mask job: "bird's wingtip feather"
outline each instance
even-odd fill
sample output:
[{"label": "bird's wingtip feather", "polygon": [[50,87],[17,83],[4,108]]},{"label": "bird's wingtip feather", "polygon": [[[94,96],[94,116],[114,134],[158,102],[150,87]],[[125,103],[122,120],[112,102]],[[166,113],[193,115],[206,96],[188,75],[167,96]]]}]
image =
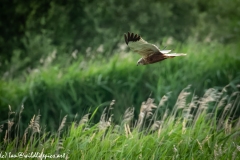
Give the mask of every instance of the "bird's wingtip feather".
[{"label": "bird's wingtip feather", "polygon": [[126,44],[128,45],[128,38],[126,33],[125,32],[124,36]]},{"label": "bird's wingtip feather", "polygon": [[124,34],[124,36],[126,44],[128,44],[130,41],[135,42],[140,40],[141,39],[140,35],[128,32],[127,34]]}]

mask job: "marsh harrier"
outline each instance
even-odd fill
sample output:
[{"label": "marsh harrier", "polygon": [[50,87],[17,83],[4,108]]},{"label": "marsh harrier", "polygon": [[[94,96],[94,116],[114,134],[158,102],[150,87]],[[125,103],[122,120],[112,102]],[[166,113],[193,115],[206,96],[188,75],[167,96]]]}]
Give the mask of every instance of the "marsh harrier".
[{"label": "marsh harrier", "polygon": [[168,58],[172,58],[178,56],[185,56],[186,54],[179,53],[181,54],[174,53],[168,54],[172,51],[170,50],[160,50],[156,45],[152,44],[149,43],[141,38],[142,37],[137,34],[127,32],[129,33],[125,34],[124,35],[126,44],[128,45],[133,52],[137,52],[138,53],[143,57],[138,60],[137,65],[142,64],[140,65],[145,65],[155,63],[164,60]]}]

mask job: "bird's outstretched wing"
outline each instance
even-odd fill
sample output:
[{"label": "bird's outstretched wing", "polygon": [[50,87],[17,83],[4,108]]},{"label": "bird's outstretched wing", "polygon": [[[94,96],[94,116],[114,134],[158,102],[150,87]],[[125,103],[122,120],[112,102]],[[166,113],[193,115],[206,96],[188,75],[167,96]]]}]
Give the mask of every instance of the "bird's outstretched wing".
[{"label": "bird's outstretched wing", "polygon": [[[133,52],[137,52],[138,53],[143,57],[147,57],[153,54],[162,54],[162,50],[161,52],[158,47],[156,45],[152,44],[149,43],[141,38],[142,37],[137,34],[127,32],[129,33],[125,34],[124,35],[126,44],[128,45]],[[165,53],[168,53],[172,50],[165,50]]]}]

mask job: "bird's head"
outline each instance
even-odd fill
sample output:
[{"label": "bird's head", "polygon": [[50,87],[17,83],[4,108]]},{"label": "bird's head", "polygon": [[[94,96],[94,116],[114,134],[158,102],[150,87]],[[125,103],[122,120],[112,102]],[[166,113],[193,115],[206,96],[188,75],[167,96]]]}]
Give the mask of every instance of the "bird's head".
[{"label": "bird's head", "polygon": [[140,65],[145,65],[146,64],[144,59],[142,58],[138,60],[137,65],[137,66]]}]

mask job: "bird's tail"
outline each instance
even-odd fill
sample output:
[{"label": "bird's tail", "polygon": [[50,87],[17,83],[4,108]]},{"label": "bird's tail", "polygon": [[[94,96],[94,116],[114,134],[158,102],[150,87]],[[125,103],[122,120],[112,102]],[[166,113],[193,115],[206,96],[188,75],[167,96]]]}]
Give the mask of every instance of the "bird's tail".
[{"label": "bird's tail", "polygon": [[172,58],[178,56],[186,56],[188,54],[180,53],[173,53],[169,54],[163,54],[168,57],[166,58]]}]

